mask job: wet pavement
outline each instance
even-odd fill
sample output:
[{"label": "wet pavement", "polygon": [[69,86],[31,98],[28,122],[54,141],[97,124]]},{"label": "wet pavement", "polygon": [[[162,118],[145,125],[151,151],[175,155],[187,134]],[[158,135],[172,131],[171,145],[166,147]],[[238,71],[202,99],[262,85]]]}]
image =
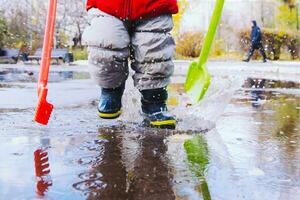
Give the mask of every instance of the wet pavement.
[{"label": "wet pavement", "polygon": [[150,199],[180,199],[184,200],[209,199],[223,200],[241,199],[252,200],[283,199],[296,200],[300,199],[300,83],[294,80],[300,75],[294,72],[294,67],[287,69],[280,65],[286,75],[284,80],[276,71],[271,75],[272,68],[264,72],[257,63],[245,67],[254,67],[250,70],[237,71],[237,64],[232,64],[232,70],[218,69],[212,70],[216,80],[213,84],[205,100],[197,107],[190,106],[188,98],[184,94],[182,83],[182,73],[177,73],[169,89],[170,93],[169,105],[171,110],[179,119],[178,129],[174,130],[159,130],[140,127],[139,97],[129,81],[124,101],[124,114],[120,120],[107,121],[98,119],[95,111],[99,90],[89,77],[86,69],[80,69],[73,66],[61,68],[57,66],[51,75],[49,89],[49,101],[56,105],[48,127],[43,127],[33,122],[34,109],[37,99],[35,89],[36,85],[37,69],[26,66],[16,67],[0,66],[0,159],[0,199],[14,200],[45,199]]}]

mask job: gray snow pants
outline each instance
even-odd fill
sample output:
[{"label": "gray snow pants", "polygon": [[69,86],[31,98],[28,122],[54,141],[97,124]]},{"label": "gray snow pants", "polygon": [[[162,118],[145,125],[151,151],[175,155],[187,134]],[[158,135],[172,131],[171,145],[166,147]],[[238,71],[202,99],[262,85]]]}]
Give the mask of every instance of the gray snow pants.
[{"label": "gray snow pants", "polygon": [[92,9],[88,11],[91,19],[91,23],[85,30],[83,36],[84,43],[88,45],[89,57],[89,66],[92,77],[96,80],[100,87],[107,88],[114,88],[118,87],[126,82],[129,72],[128,68],[129,62],[135,73],[133,76],[134,85],[140,90],[152,89],[166,87],[169,83],[174,70],[174,65],[172,60],[175,50],[175,43],[170,33],[173,27],[172,15],[162,15],[158,17],[133,21],[123,21],[115,17],[105,13],[97,9]]}]

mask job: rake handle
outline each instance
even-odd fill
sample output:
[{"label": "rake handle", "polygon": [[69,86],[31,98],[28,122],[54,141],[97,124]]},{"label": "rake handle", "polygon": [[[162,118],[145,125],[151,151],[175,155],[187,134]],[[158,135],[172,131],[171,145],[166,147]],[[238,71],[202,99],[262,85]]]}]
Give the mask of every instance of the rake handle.
[{"label": "rake handle", "polygon": [[38,83],[38,94],[40,94],[40,90],[47,87],[49,71],[50,66],[51,54],[53,42],[55,26],[56,14],[57,4],[57,0],[49,0],[48,11],[46,25],[44,36],[43,48],[42,55],[42,60],[40,66],[40,71]]},{"label": "rake handle", "polygon": [[202,47],[201,53],[199,59],[199,66],[200,66],[204,65],[207,61],[210,51],[215,35],[218,25],[222,15],[222,12],[225,0],[217,0],[216,3],[212,17],[205,39],[204,43]]}]

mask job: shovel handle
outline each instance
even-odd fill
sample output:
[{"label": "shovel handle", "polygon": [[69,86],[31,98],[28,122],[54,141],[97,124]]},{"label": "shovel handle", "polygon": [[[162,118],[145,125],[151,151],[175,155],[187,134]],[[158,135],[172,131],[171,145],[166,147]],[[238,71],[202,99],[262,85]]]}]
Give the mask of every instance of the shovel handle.
[{"label": "shovel handle", "polygon": [[40,93],[41,88],[45,88],[47,87],[48,79],[50,64],[53,41],[55,26],[56,13],[57,5],[57,0],[49,0],[48,11],[46,25],[44,36],[43,48],[42,55],[42,60],[40,66],[40,71],[38,85],[38,93]]},{"label": "shovel handle", "polygon": [[206,35],[204,43],[202,47],[201,53],[199,59],[199,65],[197,66],[201,66],[204,65],[207,61],[210,51],[215,35],[219,22],[220,21],[225,0],[217,0],[216,3],[212,17],[207,34]]}]

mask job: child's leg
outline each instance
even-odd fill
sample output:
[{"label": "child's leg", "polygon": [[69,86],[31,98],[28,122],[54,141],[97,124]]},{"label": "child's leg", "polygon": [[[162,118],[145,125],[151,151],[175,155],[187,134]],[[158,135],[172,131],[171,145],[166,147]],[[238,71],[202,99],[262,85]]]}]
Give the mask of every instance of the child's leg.
[{"label": "child's leg", "polygon": [[98,108],[99,116],[103,118],[117,118],[121,113],[121,101],[126,80],[128,76],[128,60],[129,54],[128,52],[130,40],[128,32],[123,22],[117,18],[95,9],[91,9],[88,14],[93,16],[90,26],[87,27],[84,33],[83,38],[88,47],[89,55],[89,64],[91,76],[94,78],[102,89],[100,100]]},{"label": "child's leg", "polygon": [[161,15],[161,16],[145,20],[140,20],[135,22],[134,31],[132,35],[131,41],[134,59],[132,63],[132,67],[135,71],[135,75],[133,76],[135,85],[142,93],[142,110],[145,114],[145,118],[150,125],[156,126],[175,125],[176,120],[165,112],[167,112],[166,101],[168,97],[166,88],[170,82],[170,78],[174,70],[174,65],[172,60],[175,50],[175,43],[170,33],[173,27],[172,15]]},{"label": "child's leg", "polygon": [[146,20],[137,21],[135,25],[135,29],[132,38],[132,45],[134,57],[134,62],[132,62],[132,67],[136,74],[133,76],[135,85],[139,90],[144,90],[162,88],[166,87],[169,84],[171,75],[173,74],[174,69],[174,65],[172,59],[174,55],[175,51],[175,43],[170,33],[173,27],[172,15],[164,15]]},{"label": "child's leg", "polygon": [[128,58],[129,54],[128,52],[130,40],[128,32],[123,22],[119,19],[103,12],[97,9],[91,9],[89,12],[89,16],[93,16],[90,25],[86,28],[84,32],[83,37],[84,42],[88,45],[89,57],[89,63],[91,75],[94,79],[95,78],[100,87],[105,88],[116,88],[124,84],[128,76]]}]

